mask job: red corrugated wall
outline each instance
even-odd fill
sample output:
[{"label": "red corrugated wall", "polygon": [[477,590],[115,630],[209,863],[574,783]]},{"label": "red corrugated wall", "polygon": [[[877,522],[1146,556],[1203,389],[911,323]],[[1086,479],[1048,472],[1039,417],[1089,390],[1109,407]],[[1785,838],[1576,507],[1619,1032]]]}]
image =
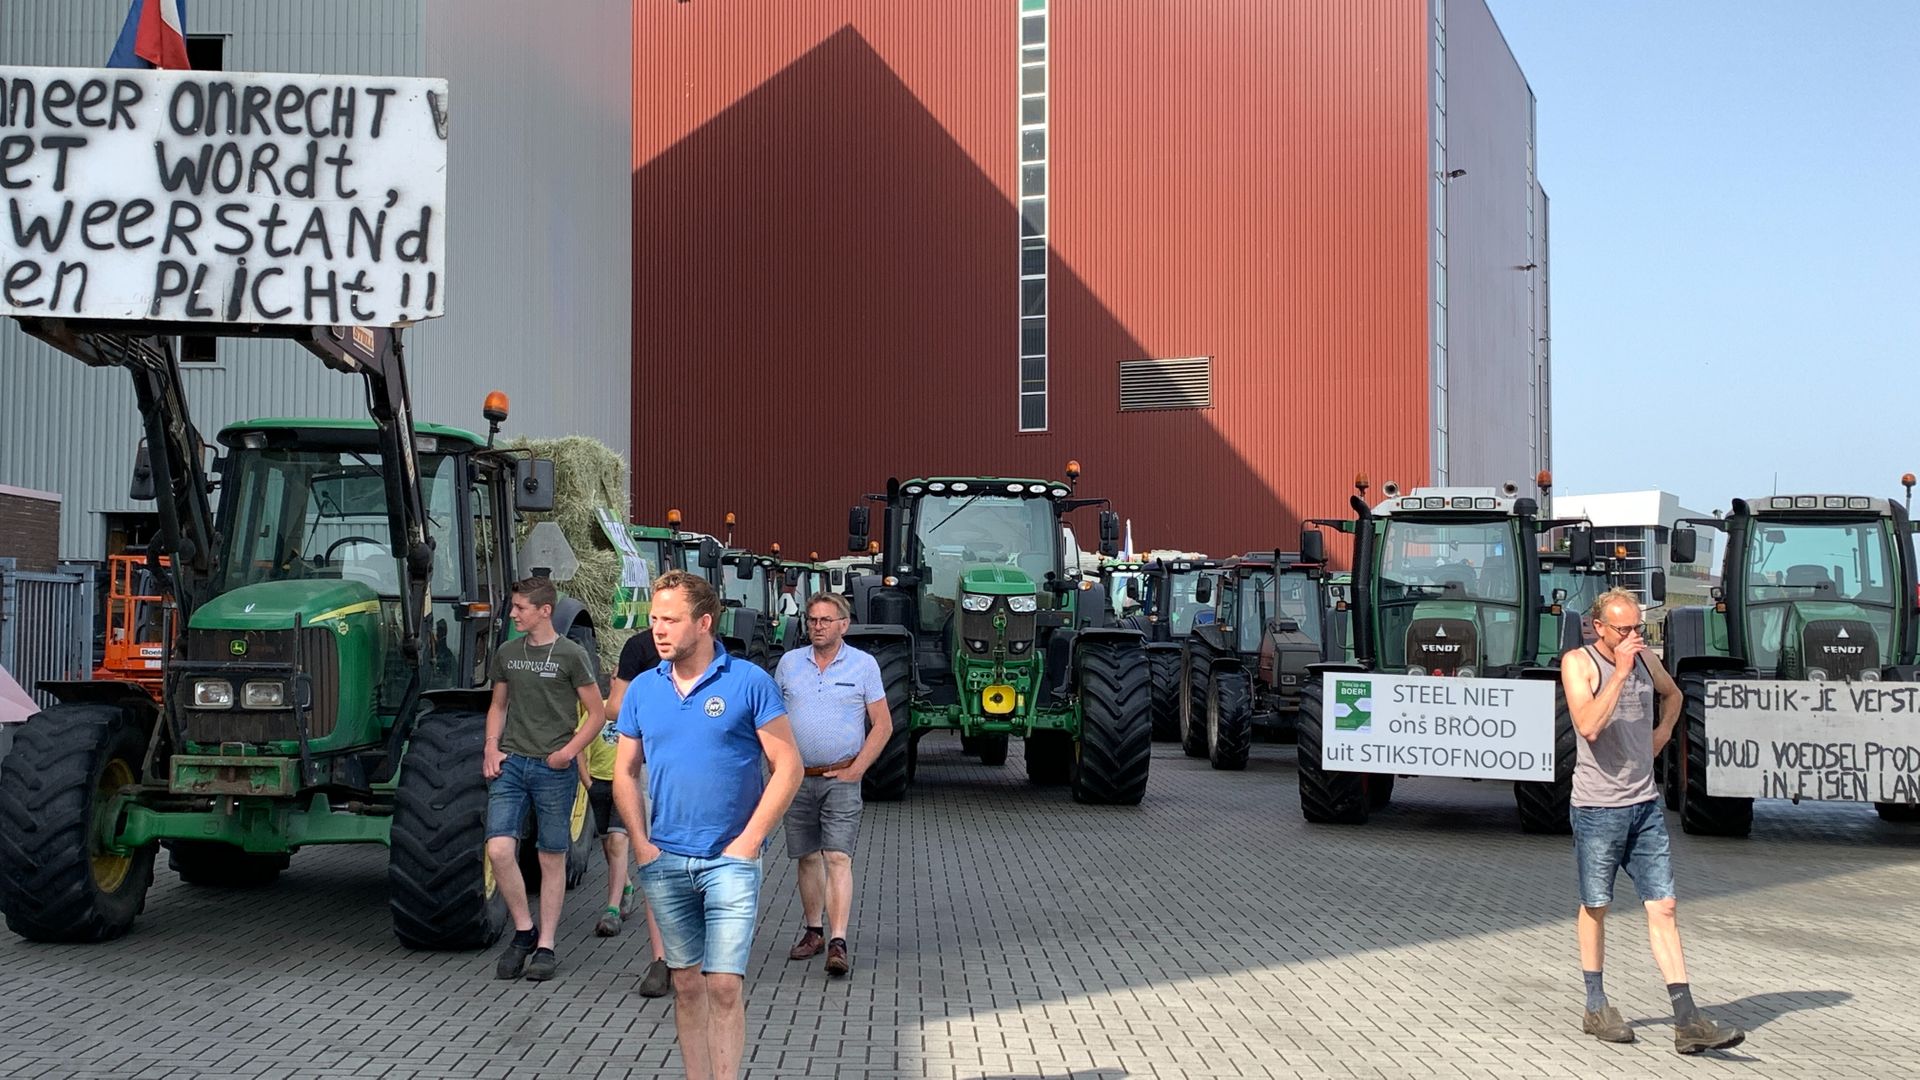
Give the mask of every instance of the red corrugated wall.
[{"label": "red corrugated wall", "polygon": [[[1083,492],[1111,496],[1141,544],[1227,552],[1291,544],[1298,516],[1342,514],[1353,472],[1417,483],[1427,470],[1426,5],[1420,0],[1056,3],[1052,19],[1051,430],[1016,434],[1018,0],[936,5],[850,0],[841,4],[638,4],[635,19],[635,514],[650,520],[679,505],[693,527],[715,529],[727,509],[741,514],[740,541],[838,553],[847,505],[891,474],[968,473],[1057,476],[1070,456],[1085,464]],[[1116,363],[1128,358],[1212,355],[1216,406],[1202,411],[1119,414]]]}]

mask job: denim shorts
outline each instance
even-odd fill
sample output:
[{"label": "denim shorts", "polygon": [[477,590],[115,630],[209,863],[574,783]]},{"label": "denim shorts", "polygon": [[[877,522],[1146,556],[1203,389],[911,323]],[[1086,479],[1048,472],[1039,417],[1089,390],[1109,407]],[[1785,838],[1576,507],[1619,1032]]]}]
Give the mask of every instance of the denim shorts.
[{"label": "denim shorts", "polygon": [[536,824],[536,846],[539,851],[564,854],[570,847],[572,812],[580,785],[579,772],[576,768],[553,769],[542,759],[510,753],[505,759],[500,776],[490,782],[487,815],[487,836],[520,838],[529,807],[533,810]]},{"label": "denim shorts", "polygon": [[1675,898],[1668,829],[1658,798],[1624,807],[1597,808],[1573,806],[1570,811],[1582,905],[1592,909],[1610,906],[1616,872],[1625,869],[1643,903]]},{"label": "denim shorts", "polygon": [[698,968],[705,972],[745,976],[757,921],[762,874],[761,859],[745,860],[725,855],[699,859],[666,852],[639,868],[640,883],[661,934],[667,965],[674,969]]}]

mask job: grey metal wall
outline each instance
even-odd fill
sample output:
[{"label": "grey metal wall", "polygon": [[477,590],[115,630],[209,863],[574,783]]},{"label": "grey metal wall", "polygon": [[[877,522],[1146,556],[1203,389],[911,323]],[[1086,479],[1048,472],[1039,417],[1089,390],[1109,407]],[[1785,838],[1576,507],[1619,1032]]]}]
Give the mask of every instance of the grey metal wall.
[{"label": "grey metal wall", "polygon": [[[500,388],[514,397],[513,431],[538,435],[589,434],[626,453],[630,370],[631,10],[623,3],[541,4],[539,26],[517,5],[485,0],[196,0],[188,9],[188,33],[226,35],[226,69],[443,76],[449,78],[453,118],[448,199],[448,315],[413,332],[412,382],[421,418],[479,427],[479,401],[487,389]],[[11,320],[0,320],[0,482],[64,494],[61,556],[72,561],[104,557],[104,513],[150,509],[125,497],[139,429],[128,378],[122,371],[94,371],[26,337]],[[196,422],[208,437],[226,423],[264,415],[353,416],[364,412],[358,381],[332,372],[285,343],[221,341],[218,364],[191,366],[185,375]],[[127,10],[126,0],[8,0],[0,6],[0,64],[94,66],[104,63]]]}]

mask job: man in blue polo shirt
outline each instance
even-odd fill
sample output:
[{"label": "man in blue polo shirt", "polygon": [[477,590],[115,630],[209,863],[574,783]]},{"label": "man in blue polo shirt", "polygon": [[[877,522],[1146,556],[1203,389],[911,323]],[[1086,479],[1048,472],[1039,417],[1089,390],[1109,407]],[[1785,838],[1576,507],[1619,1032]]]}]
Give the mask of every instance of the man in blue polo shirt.
[{"label": "man in blue polo shirt", "polygon": [[[712,635],[721,604],[710,582],[678,569],[654,581],[650,629],[662,663],[632,680],[616,726],[620,737],[614,772],[614,799],[635,846],[641,884],[661,932],[676,994],[675,1013],[678,1041],[689,1078],[734,1078],[745,1049],[743,989],[762,881],[761,849],[799,788],[803,767],[781,696],[771,676],[749,662],[734,660]],[[647,766],[651,821],[643,820],[637,780],[643,763]],[[771,778],[762,781],[762,756],[771,764]]]}]

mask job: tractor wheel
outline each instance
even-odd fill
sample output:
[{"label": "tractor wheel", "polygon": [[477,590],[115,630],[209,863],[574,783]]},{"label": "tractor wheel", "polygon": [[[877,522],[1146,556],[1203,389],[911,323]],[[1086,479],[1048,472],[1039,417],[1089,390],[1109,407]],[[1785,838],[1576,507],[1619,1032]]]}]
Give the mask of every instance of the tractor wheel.
[{"label": "tractor wheel", "polygon": [[1204,699],[1211,672],[1211,655],[1198,641],[1190,641],[1183,658],[1183,676],[1178,689],[1178,734],[1184,754],[1189,757],[1204,758],[1209,756]]},{"label": "tractor wheel", "polygon": [[1366,824],[1371,808],[1368,777],[1359,773],[1326,770],[1322,762],[1323,728],[1322,686],[1311,684],[1302,689],[1297,722],[1297,775],[1303,817],[1312,824]]},{"label": "tractor wheel", "polygon": [[[572,890],[584,880],[590,865],[593,845],[592,818],[588,787],[578,783],[569,818],[569,842],[565,866],[566,888]],[[517,853],[518,861],[529,897],[537,897],[543,876],[539,863],[534,818],[530,812],[523,826]]]},{"label": "tractor wheel", "polygon": [[1068,783],[1072,777],[1073,767],[1074,742],[1066,732],[1048,730],[1035,732],[1023,738],[1025,759],[1030,782],[1044,786],[1058,786]]},{"label": "tractor wheel", "polygon": [[1653,777],[1666,809],[1677,811],[1681,805],[1682,789],[1678,781],[1681,772],[1674,764],[1674,754],[1680,742],[1677,738],[1670,737],[1666,746],[1655,756],[1653,766]]},{"label": "tractor wheel", "polygon": [[1706,681],[1702,676],[1686,675],[1679,680],[1684,698],[1683,713],[1678,725],[1683,744],[1674,762],[1681,765],[1681,794],[1679,811],[1683,830],[1688,834],[1733,837],[1747,837],[1751,831],[1753,800],[1748,798],[1709,796],[1708,791],[1708,744],[1704,729]]},{"label": "tractor wheel", "polygon": [[904,798],[914,771],[915,759],[909,703],[912,675],[911,643],[904,640],[887,639],[866,649],[878,664],[886,691],[892,730],[885,747],[862,779],[862,797],[868,801],[898,801]]},{"label": "tractor wheel", "polygon": [[1159,647],[1148,650],[1151,685],[1152,719],[1152,737],[1154,741],[1174,741],[1180,738],[1180,705],[1179,701],[1182,660],[1181,651],[1171,648]]},{"label": "tractor wheel", "polygon": [[1150,679],[1143,650],[1138,643],[1096,640],[1087,643],[1078,650],[1077,677],[1081,715],[1081,729],[1071,772],[1074,800],[1084,803],[1138,805],[1146,790],[1151,757]]},{"label": "tractor wheel", "polygon": [[171,840],[165,842],[169,857],[169,865],[188,885],[229,888],[251,888],[272,884],[291,862],[289,853],[251,853],[225,843]]},{"label": "tractor wheel", "polygon": [[461,709],[436,709],[419,717],[400,769],[391,830],[389,862],[390,908],[397,937],[409,948],[447,950],[482,948],[495,942],[506,925],[505,899],[498,893],[485,849],[488,787],[482,768],[485,714]]},{"label": "tractor wheel", "polygon": [[960,737],[961,749],[963,754],[972,756],[980,754],[980,746],[979,737],[962,733]]},{"label": "tractor wheel", "polygon": [[98,845],[96,820],[120,789],[138,783],[147,741],[133,712],[116,704],[60,704],[35,715],[17,730],[14,744],[0,769],[0,905],[10,929],[29,940],[44,942],[99,942],[122,936],[140,913],[152,878],[156,844],[118,856]]},{"label": "tractor wheel", "polygon": [[1875,808],[1882,820],[1892,823],[1907,824],[1920,823],[1920,805],[1905,803],[1875,802]]},{"label": "tractor wheel", "polygon": [[1004,733],[990,733],[976,736],[976,748],[982,764],[989,766],[1002,766],[1006,762],[1009,746],[1009,736]]},{"label": "tractor wheel", "polygon": [[1215,770],[1240,770],[1245,768],[1249,757],[1252,737],[1252,705],[1246,672],[1232,665],[1213,668],[1206,700],[1206,729],[1210,763]]},{"label": "tractor wheel", "polygon": [[1565,834],[1571,832],[1570,803],[1577,738],[1564,692],[1555,684],[1554,745],[1554,781],[1514,782],[1514,794],[1523,832],[1538,834]]},{"label": "tractor wheel", "polygon": [[1381,810],[1390,805],[1395,785],[1395,774],[1365,774],[1369,810]]}]

